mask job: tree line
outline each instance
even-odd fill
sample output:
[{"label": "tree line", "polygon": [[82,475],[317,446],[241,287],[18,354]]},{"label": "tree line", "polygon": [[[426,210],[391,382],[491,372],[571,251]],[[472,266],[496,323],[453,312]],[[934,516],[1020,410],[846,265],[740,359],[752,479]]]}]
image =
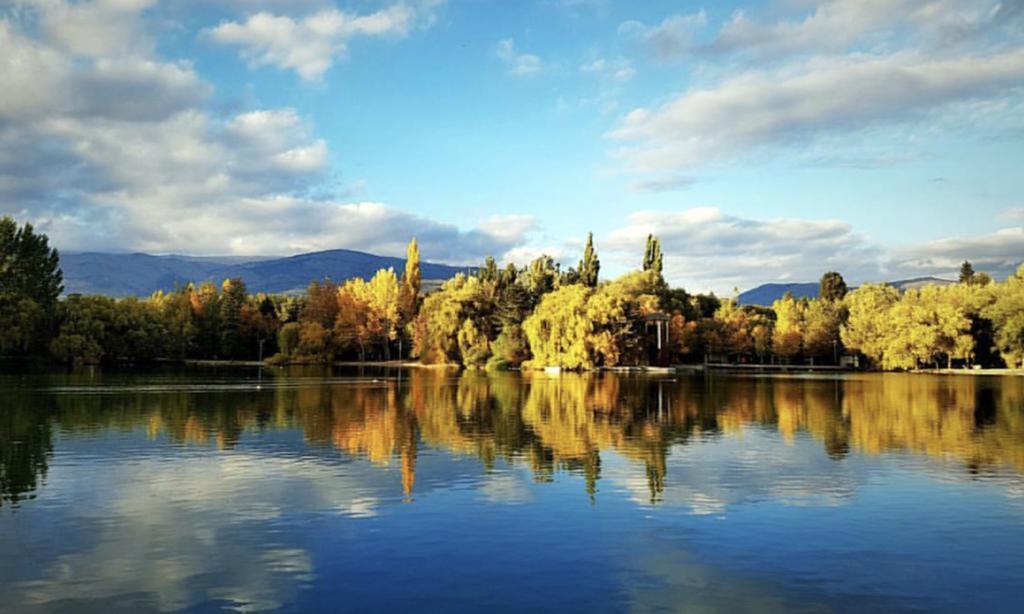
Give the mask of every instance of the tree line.
[{"label": "tree line", "polygon": [[356,278],[341,282],[313,281],[302,296],[249,293],[242,279],[187,285],[144,298],[69,295],[64,298],[58,253],[29,224],[19,227],[11,218],[0,219],[0,356],[48,359],[70,364],[137,363],[163,359],[261,360],[267,358],[274,363],[326,363],[341,360],[406,360],[489,369],[562,367],[572,369],[648,365],[652,360],[652,320],[665,323],[662,357],[672,363],[724,362],[802,364],[833,364],[846,354],[859,354],[869,366],[886,370],[944,366],[1021,366],[1024,359],[1024,266],[1002,283],[964,264],[959,283],[901,291],[884,284],[867,284],[850,291],[839,272],[822,276],[817,299],[796,298],[788,294],[769,306],[740,305],[737,301],[668,286],[663,276],[663,256],[658,238],[649,235],[639,270],[601,282],[600,261],[590,235],[578,265],[564,269],[549,256],[541,256],[526,266],[500,265],[491,257],[471,273],[455,275],[433,292],[422,293],[419,248],[414,238],[408,246],[405,269],[399,277],[392,268],[381,270],[368,280]]}]

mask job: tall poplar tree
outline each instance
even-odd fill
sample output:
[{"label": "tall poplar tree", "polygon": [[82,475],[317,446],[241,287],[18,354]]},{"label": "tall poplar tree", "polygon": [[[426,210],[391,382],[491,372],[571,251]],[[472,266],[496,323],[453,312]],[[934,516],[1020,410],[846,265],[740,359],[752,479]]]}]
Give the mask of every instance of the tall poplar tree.
[{"label": "tall poplar tree", "polygon": [[421,285],[421,276],[420,253],[417,240],[413,236],[408,245],[405,267],[400,286],[399,308],[403,322],[410,322],[415,318]]},{"label": "tall poplar tree", "polygon": [[600,267],[600,263],[593,245],[593,237],[592,233],[588,233],[588,237],[582,260],[577,267],[579,282],[586,286],[593,288],[597,286]]},{"label": "tall poplar tree", "polygon": [[653,234],[649,234],[647,238],[643,263],[643,271],[654,270],[660,277],[663,269],[663,256],[661,251],[660,242]]}]

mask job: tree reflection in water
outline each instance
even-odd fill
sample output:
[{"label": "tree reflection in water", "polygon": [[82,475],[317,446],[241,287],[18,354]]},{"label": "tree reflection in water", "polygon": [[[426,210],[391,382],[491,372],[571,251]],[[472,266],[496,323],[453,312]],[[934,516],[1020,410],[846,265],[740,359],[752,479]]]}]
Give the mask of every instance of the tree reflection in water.
[{"label": "tree reflection in water", "polygon": [[748,428],[776,431],[785,443],[804,433],[820,441],[829,457],[839,461],[851,453],[875,455],[896,451],[960,460],[967,476],[1001,468],[1024,474],[1024,378],[940,377],[892,374],[840,378],[782,377],[683,377],[664,379],[597,374],[480,374],[417,369],[390,377],[339,382],[324,378],[292,379],[287,374],[265,380],[264,387],[168,386],[164,389],[131,385],[69,388],[75,380],[59,379],[56,386],[17,387],[0,381],[7,405],[0,413],[0,504],[14,504],[32,497],[46,477],[56,433],[71,437],[96,430],[145,430],[151,440],[165,439],[176,444],[233,448],[250,432],[298,429],[309,444],[334,448],[377,465],[400,465],[403,497],[411,502],[415,488],[417,458],[424,447],[479,459],[488,470],[498,461],[528,465],[537,481],[550,481],[559,471],[583,475],[588,496],[595,497],[601,477],[601,453],[611,451],[645,468],[651,503],[658,503],[666,483],[666,460],[675,446],[704,438],[739,436]]}]

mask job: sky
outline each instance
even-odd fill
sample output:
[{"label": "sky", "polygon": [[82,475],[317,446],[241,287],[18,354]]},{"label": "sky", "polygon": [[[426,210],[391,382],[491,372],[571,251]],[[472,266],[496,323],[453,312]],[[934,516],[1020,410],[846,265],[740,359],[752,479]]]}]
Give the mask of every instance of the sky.
[{"label": "sky", "polygon": [[522,264],[545,252],[569,266],[575,264],[591,231],[607,277],[638,267],[648,233],[660,236],[668,281],[694,291],[729,292],[770,281],[815,281],[826,270],[839,270],[852,283],[930,275],[953,276],[964,258],[1002,278],[1024,259],[1024,0],[770,0],[758,3],[591,0],[81,0],[0,0],[0,214],[31,222],[61,250],[231,255],[284,255],[339,247],[401,256],[410,237],[417,236],[425,260],[472,265],[488,255]]}]

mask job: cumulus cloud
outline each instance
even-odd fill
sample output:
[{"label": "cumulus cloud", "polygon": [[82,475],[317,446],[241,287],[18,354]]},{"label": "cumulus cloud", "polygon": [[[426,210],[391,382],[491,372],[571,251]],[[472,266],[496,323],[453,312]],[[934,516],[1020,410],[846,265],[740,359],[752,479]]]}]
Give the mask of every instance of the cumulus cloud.
[{"label": "cumulus cloud", "polygon": [[852,283],[891,281],[924,276],[937,276],[953,280],[963,260],[971,260],[976,270],[985,271],[1000,279],[1014,272],[1024,261],[1024,227],[1014,226],[986,234],[947,237],[920,243],[884,247],[866,240],[847,222],[834,219],[771,218],[761,219],[732,214],[715,207],[699,207],[673,211],[641,211],[631,214],[624,225],[596,241],[600,252],[611,269],[629,270],[637,267],[647,235],[652,234],[660,239],[664,255],[665,276],[671,282],[696,291],[710,290],[727,295],[735,288],[744,290],[766,282],[805,282],[818,280],[825,271],[838,270]]},{"label": "cumulus cloud", "polygon": [[911,52],[883,56],[865,55],[817,59],[779,70],[749,70],[731,77],[714,86],[694,88],[653,109],[638,108],[630,112],[610,135],[611,139],[630,143],[616,152],[637,170],[658,170],[690,167],[715,159],[727,158],[762,146],[808,139],[816,135],[848,131],[918,116],[954,103],[1005,95],[1024,83],[1024,50],[1016,49],[984,55],[935,60]]},{"label": "cumulus cloud", "polygon": [[543,64],[541,60],[538,56],[532,54],[519,52],[516,47],[514,40],[510,38],[499,41],[495,48],[495,54],[506,66],[508,74],[515,76],[531,76],[543,71]]},{"label": "cumulus cloud", "polygon": [[850,224],[839,220],[814,220],[787,218],[760,220],[728,214],[717,208],[702,207],[676,211],[642,211],[631,214],[626,224],[606,237],[601,245],[630,267],[635,267],[639,261],[647,235],[654,234],[660,239],[664,255],[666,277],[673,282],[689,288],[729,293],[734,286],[743,289],[765,281],[802,281],[818,279],[825,270],[839,270],[849,277],[857,279],[878,279],[881,274],[879,263],[882,252],[854,232]]},{"label": "cumulus cloud", "polygon": [[979,235],[945,238],[893,250],[892,259],[888,266],[891,270],[905,276],[928,275],[955,275],[964,260],[969,260],[976,270],[987,272],[998,279],[1004,278],[1014,272],[1024,261],[1024,227],[1019,226],[1000,229],[992,233]]},{"label": "cumulus cloud", "polygon": [[319,81],[336,59],[345,57],[349,41],[356,37],[405,36],[421,17],[413,8],[404,4],[396,4],[370,14],[358,15],[334,9],[320,11],[300,18],[261,12],[248,16],[244,22],[226,21],[205,32],[209,38],[218,43],[240,47],[242,56],[254,67],[269,66],[295,71],[305,81]]},{"label": "cumulus cloud", "polygon": [[[162,61],[141,45],[137,51],[93,57],[52,39],[39,27],[40,14],[27,19],[0,18],[0,101],[0,212],[31,220],[63,249],[129,249],[154,252],[272,254],[345,247],[401,256],[409,237],[416,235],[431,259],[470,262],[523,245],[537,222],[519,215],[483,220],[478,229],[465,229],[374,202],[345,202],[333,187],[327,141],[316,137],[313,123],[291,108],[260,108],[225,114],[207,109],[212,90],[188,62]],[[385,21],[368,20],[350,26],[367,32],[387,30]],[[126,0],[116,10],[130,5],[142,9],[147,4]]]}]

